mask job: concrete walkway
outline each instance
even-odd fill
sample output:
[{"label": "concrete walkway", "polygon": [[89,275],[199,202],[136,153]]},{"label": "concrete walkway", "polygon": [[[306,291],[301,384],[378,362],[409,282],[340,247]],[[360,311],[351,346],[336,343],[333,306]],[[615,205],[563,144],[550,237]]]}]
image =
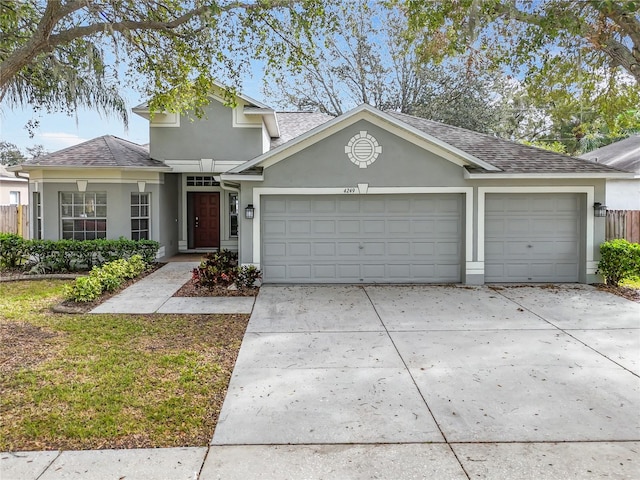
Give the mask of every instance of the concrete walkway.
[{"label": "concrete walkway", "polygon": [[251,313],[255,299],[250,297],[173,297],[174,293],[178,291],[191,277],[192,270],[199,265],[199,262],[182,262],[169,262],[159,269],[93,309],[90,313],[103,314],[148,314],[152,313],[175,314],[202,314]]},{"label": "concrete walkway", "polygon": [[3,453],[0,457],[1,480],[114,479],[372,479],[529,479],[640,478],[640,305],[581,284],[551,288],[529,287],[515,288],[407,286],[266,286],[258,296],[211,445],[199,448],[73,452]]}]

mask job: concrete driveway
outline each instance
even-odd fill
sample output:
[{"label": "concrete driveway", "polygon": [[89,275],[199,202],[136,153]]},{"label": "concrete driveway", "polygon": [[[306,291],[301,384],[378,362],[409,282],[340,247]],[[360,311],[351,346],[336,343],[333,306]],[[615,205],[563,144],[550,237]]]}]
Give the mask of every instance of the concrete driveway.
[{"label": "concrete driveway", "polygon": [[262,286],[249,324],[201,478],[435,478],[439,479],[492,478],[640,478],[640,305],[584,285],[551,287],[379,286],[267,286]]}]

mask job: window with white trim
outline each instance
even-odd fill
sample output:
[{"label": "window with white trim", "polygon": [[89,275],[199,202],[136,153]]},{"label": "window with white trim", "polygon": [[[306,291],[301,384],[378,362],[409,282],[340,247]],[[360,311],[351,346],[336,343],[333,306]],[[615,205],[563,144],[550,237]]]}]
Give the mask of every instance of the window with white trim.
[{"label": "window with white trim", "polygon": [[10,191],[9,194],[9,204],[12,205],[19,205],[20,203],[20,192],[18,191]]},{"label": "window with white trim", "polygon": [[218,186],[221,184],[216,181],[214,176],[201,175],[197,176],[192,176],[190,175],[186,177],[186,186]]},{"label": "window with white trim", "polygon": [[229,196],[229,233],[230,237],[238,237],[238,209],[239,205],[238,200],[238,193],[230,193]]},{"label": "window with white trim", "polygon": [[131,240],[148,240],[150,237],[150,193],[131,193]]},{"label": "window with white trim", "polygon": [[61,229],[63,239],[84,240],[107,238],[107,196],[106,192],[60,192],[60,207]]}]

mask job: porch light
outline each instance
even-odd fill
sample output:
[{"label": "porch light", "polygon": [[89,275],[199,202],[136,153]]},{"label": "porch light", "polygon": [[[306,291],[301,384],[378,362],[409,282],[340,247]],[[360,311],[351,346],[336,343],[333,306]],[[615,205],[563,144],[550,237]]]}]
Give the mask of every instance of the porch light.
[{"label": "porch light", "polygon": [[606,217],[607,213],[607,206],[602,204],[598,202],[596,202],[593,207],[594,209],[594,217]]},{"label": "porch light", "polygon": [[245,218],[248,219],[253,219],[254,217],[254,208],[253,204],[249,204],[245,209]]}]

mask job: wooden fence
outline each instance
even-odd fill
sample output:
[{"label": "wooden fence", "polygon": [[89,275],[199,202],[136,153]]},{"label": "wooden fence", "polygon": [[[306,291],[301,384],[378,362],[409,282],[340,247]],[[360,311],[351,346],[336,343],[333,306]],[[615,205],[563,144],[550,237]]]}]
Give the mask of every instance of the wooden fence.
[{"label": "wooden fence", "polygon": [[640,243],[640,210],[607,210],[606,227],[606,239],[609,240],[618,238],[622,238],[634,243]]},{"label": "wooden fence", "polygon": [[25,205],[0,205],[0,233],[12,233],[17,234],[25,238],[29,238],[29,208]]}]

